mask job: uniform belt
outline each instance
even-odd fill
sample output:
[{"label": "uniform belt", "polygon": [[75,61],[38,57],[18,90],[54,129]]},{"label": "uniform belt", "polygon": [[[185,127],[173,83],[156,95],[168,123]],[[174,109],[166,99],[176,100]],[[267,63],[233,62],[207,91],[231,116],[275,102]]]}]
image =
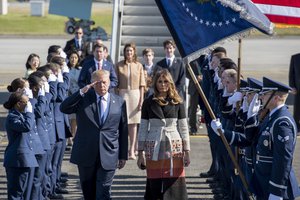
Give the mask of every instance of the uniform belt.
[{"label": "uniform belt", "polygon": [[273,161],[273,157],[267,156],[256,155],[256,161],[267,163],[272,163]]}]

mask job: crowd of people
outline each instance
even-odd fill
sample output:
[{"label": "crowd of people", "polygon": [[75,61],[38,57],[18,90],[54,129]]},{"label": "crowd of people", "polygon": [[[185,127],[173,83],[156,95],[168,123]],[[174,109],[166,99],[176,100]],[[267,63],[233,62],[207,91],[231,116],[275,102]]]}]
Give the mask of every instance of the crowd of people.
[{"label": "crowd of people", "polygon": [[[284,104],[291,87],[265,77],[261,81],[251,78],[239,77],[237,66],[226,54],[226,50],[221,47],[216,48],[209,54],[201,56],[190,64],[217,119],[213,119],[200,97],[190,75],[185,73],[185,66],[181,59],[175,57],[176,44],[171,40],[166,40],[163,44],[165,58],[154,64],[154,51],[150,48],[144,49],[142,53],[144,60],[143,64],[138,61],[135,43],[124,44],[124,59],[114,64],[101,40],[96,40],[91,51],[82,39],[83,29],[77,26],[74,38],[67,42],[64,49],[56,44],[48,48],[47,64],[40,66],[40,58],[38,54],[30,54],[26,63],[26,72],[24,78],[15,78],[7,88],[11,94],[4,106],[9,112],[6,121],[6,130],[9,143],[5,151],[4,162],[7,178],[8,199],[63,199],[62,195],[69,192],[65,189],[68,174],[61,172],[62,161],[67,147],[72,147],[72,151],[70,161],[78,166],[81,189],[86,200],[111,199],[111,187],[116,169],[122,169],[128,159],[136,160],[138,168],[147,172],[145,198],[150,200],[165,199],[188,199],[184,168],[190,165],[190,136],[197,133],[196,111],[198,107],[202,108],[209,138],[212,162],[209,172],[201,173],[199,177],[204,177],[213,189],[214,199],[249,199],[249,191],[258,199],[278,200],[283,199],[295,199],[300,193],[292,165],[297,133],[296,123]],[[249,188],[243,187],[239,174],[235,168],[220,137],[224,135],[236,157]],[[188,90],[190,96],[188,120],[186,115],[185,78],[191,79]]]}]

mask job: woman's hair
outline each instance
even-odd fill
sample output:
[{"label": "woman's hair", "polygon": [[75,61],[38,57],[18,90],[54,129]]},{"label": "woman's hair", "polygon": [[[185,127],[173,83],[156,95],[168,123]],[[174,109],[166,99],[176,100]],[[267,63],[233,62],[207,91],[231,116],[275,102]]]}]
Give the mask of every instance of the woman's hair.
[{"label": "woman's hair", "polygon": [[[157,71],[153,79],[153,85],[154,91],[153,100],[154,100],[159,103],[158,104],[162,106],[167,104],[170,103],[174,105],[178,104],[182,102],[182,100],[177,91],[173,80],[171,75],[167,69],[163,69],[158,71]],[[167,93],[167,99],[165,99],[159,96],[159,92],[156,87],[157,82],[160,77],[164,77],[169,83],[169,89]]]},{"label": "woman's hair", "polygon": [[[45,75],[45,73],[41,71],[36,71],[32,73],[28,76],[30,77],[31,76],[36,76],[40,78],[44,77]],[[29,78],[28,79],[29,81]]]},{"label": "woman's hair", "polygon": [[29,84],[31,89],[34,87],[38,87],[39,89],[40,85],[40,84],[42,80],[40,77],[34,75],[30,75],[28,79]]},{"label": "woman's hair", "polygon": [[137,58],[136,45],[133,43],[129,43],[125,44],[123,52],[124,56],[124,58],[125,64],[127,60],[126,55],[126,49],[130,47],[133,48],[134,53],[133,56],[133,62],[137,62]]},{"label": "woman's hair", "polygon": [[30,62],[32,58],[37,57],[40,61],[40,59],[39,55],[35,54],[36,53],[31,53],[28,58],[25,67],[26,65],[26,69],[31,69],[31,65],[28,63]]},{"label": "woman's hair", "polygon": [[51,72],[51,70],[50,65],[52,64],[47,64],[43,66],[42,66],[37,69],[37,71],[39,71],[43,72],[46,78],[48,79],[49,76]]},{"label": "woman's hair", "polygon": [[59,65],[59,66],[63,66],[65,61],[66,60],[62,57],[58,56],[55,56],[51,58],[50,63],[55,63]]},{"label": "woman's hair", "polygon": [[22,88],[20,89],[24,88],[26,81],[26,79],[21,78],[17,78],[13,80],[10,85],[7,86],[7,90],[10,92],[15,92],[19,89]]},{"label": "woman's hair", "polygon": [[79,65],[81,61],[80,57],[78,53],[78,51],[74,50],[73,50],[69,52],[67,56],[68,61],[69,60],[67,64],[68,67],[71,68],[70,63],[70,58],[72,54],[75,54],[77,56],[78,60],[78,61],[74,67],[77,69],[81,66]]},{"label": "woman's hair", "polygon": [[22,100],[23,93],[19,91],[11,93],[10,97],[9,97],[8,101],[7,101],[3,104],[4,108],[8,109],[9,110],[13,108],[18,102]]}]

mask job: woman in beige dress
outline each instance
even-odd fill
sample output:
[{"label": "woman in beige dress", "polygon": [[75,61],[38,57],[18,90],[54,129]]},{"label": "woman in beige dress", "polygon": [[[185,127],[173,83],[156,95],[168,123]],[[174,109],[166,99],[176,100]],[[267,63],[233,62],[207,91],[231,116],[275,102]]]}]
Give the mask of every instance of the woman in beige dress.
[{"label": "woman in beige dress", "polygon": [[140,122],[141,116],[141,111],[143,100],[144,92],[144,88],[146,84],[145,81],[144,73],[142,64],[137,61],[136,46],[132,43],[124,45],[124,60],[120,61],[116,66],[116,73],[118,78],[119,84],[116,92],[125,99],[127,107],[128,126],[129,132],[130,147],[129,150],[129,159],[136,159],[135,155],[136,147],[137,126]]}]

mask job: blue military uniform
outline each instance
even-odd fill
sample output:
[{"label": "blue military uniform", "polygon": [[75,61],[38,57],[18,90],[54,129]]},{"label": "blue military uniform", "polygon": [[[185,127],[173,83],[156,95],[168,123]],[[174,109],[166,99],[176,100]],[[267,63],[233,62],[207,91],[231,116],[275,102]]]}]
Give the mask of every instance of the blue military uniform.
[{"label": "blue military uniform", "polygon": [[4,155],[4,166],[6,170],[7,178],[7,189],[8,199],[22,199],[29,200],[30,192],[29,182],[30,176],[33,177],[33,171],[35,167],[39,167],[37,161],[35,157],[35,153],[33,150],[34,146],[30,137],[30,130],[32,130],[35,125],[33,113],[21,113],[14,109],[10,110],[5,123],[7,133],[8,141],[9,142]]},{"label": "blue military uniform", "polygon": [[[292,166],[293,155],[296,142],[296,126],[293,118],[284,104],[283,104],[273,109],[260,125],[258,128],[258,134],[256,137],[256,146],[254,168],[254,174],[250,185],[257,197],[257,199],[268,199],[269,195],[272,194],[283,198],[284,199],[294,199],[300,195],[300,191],[298,185]],[[263,80],[263,90],[268,91],[277,91],[287,93],[291,88],[283,84],[264,77]]]}]

